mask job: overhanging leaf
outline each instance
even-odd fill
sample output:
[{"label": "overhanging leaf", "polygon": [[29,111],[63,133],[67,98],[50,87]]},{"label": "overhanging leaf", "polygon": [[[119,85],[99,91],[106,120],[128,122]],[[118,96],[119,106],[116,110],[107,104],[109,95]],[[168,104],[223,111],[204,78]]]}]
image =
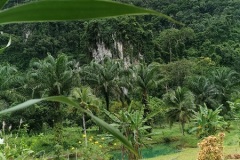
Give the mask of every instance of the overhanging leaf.
[{"label": "overhanging leaf", "polygon": [[137,153],[129,142],[120,132],[121,131],[119,131],[110,125],[108,124],[104,121],[90,113],[88,113],[92,118],[98,125],[103,127],[105,129],[115,137],[122,142],[125,146],[126,147],[133,153],[138,157],[139,157],[138,153]]},{"label": "overhanging leaf", "polygon": [[15,106],[8,109],[7,109],[0,111],[0,116],[1,114],[5,114],[11,112],[12,112],[26,108],[32,105],[40,102],[44,100],[42,99],[31,99],[33,100],[29,100],[25,102]]},{"label": "overhanging leaf", "polygon": [[78,20],[83,20],[95,18],[111,17],[123,15],[136,15],[151,14],[159,16],[167,19],[173,22],[180,23],[174,20],[170,17],[164,14],[155,11],[129,5],[111,1],[105,0],[41,0],[34,2],[28,3],[7,9],[0,12],[0,24],[12,23],[23,22],[36,22],[55,21]]},{"label": "overhanging leaf", "polygon": [[63,103],[70,106],[79,107],[80,110],[83,111],[84,111],[84,109],[80,107],[78,103],[74,101],[74,100],[64,96],[54,96],[50,97],[43,98],[43,100],[50,101],[51,101]]},{"label": "overhanging leaf", "polygon": [[42,101],[52,101],[64,103],[68,105],[74,106],[78,107],[78,104],[75,102],[66,97],[62,96],[51,96],[53,97],[48,97],[39,99],[35,99],[29,100],[23,103],[17,105],[8,109],[6,109],[2,111],[0,111],[0,115],[3,114],[10,113],[8,112],[13,112],[19,110],[24,109]]}]

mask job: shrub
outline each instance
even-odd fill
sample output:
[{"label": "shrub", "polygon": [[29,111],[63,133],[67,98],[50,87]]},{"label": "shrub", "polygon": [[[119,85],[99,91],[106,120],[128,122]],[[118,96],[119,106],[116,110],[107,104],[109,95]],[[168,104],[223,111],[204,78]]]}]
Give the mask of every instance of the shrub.
[{"label": "shrub", "polygon": [[200,148],[199,154],[198,155],[198,159],[196,160],[223,160],[223,141],[225,134],[223,133],[218,133],[220,134],[216,137],[217,136],[210,136],[203,139],[198,145]]}]

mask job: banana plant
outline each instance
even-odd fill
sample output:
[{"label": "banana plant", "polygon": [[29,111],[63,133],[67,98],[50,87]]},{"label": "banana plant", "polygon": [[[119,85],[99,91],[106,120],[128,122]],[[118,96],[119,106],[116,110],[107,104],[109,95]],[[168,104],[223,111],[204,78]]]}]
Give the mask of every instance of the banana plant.
[{"label": "banana plant", "polygon": [[[104,112],[113,122],[112,126],[113,125],[119,128],[119,129],[122,133],[131,143],[140,156],[141,159],[142,158],[140,152],[140,147],[144,145],[142,139],[147,136],[147,129],[151,128],[151,126],[144,125],[146,124],[144,123],[156,115],[161,111],[157,111],[149,114],[148,116],[144,118],[144,116],[143,105],[139,103],[132,101],[128,107],[127,111],[122,110],[118,113],[111,113],[105,109]],[[137,159],[139,158],[130,152],[128,152],[128,158],[132,160]],[[122,156],[124,156],[124,146],[122,149]],[[139,110],[135,110],[135,108],[139,108]]]},{"label": "banana plant", "polygon": [[199,109],[199,111],[194,113],[193,121],[194,127],[189,131],[191,132],[195,132],[197,133],[197,137],[200,138],[206,137],[210,135],[214,135],[219,130],[224,130],[227,128],[228,124],[225,122],[223,117],[221,115],[220,117],[221,107],[223,106],[219,106],[216,110],[208,109],[205,103],[202,107],[200,104]]}]

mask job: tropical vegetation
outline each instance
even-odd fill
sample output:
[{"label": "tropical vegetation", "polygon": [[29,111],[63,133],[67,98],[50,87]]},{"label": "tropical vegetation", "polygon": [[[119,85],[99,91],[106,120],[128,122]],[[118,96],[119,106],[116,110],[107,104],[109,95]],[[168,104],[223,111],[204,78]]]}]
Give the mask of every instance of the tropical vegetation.
[{"label": "tropical vegetation", "polygon": [[[194,136],[196,139],[191,147],[197,147],[197,141],[222,132],[234,132],[240,128],[234,127],[239,120],[240,110],[239,100],[240,95],[239,66],[240,55],[239,36],[239,8],[240,2],[236,0],[217,1],[195,0],[186,1],[154,0],[147,1],[139,0],[119,0],[115,1],[93,0],[50,1],[14,0],[9,1],[3,0],[0,4],[0,49],[0,120],[2,124],[0,135],[0,158],[5,159],[61,159],[73,157],[77,159],[114,159],[114,150],[121,151],[121,158],[136,159],[145,158],[142,151],[155,143],[162,145],[181,141],[174,148],[183,149]],[[172,137],[166,134],[166,130],[170,132],[172,128],[178,136]],[[201,156],[205,157],[206,153],[201,152]]]}]

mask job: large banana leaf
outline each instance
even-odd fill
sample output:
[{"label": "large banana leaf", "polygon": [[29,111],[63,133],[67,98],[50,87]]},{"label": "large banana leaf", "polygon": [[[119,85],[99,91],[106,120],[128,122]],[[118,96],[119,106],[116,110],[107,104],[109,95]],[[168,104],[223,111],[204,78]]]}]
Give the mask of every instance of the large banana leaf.
[{"label": "large banana leaf", "polygon": [[[116,2],[108,0],[41,0],[29,3],[28,3],[7,9],[0,11],[0,24],[12,23],[21,22],[36,22],[55,21],[78,20],[97,18],[110,17],[124,15],[134,15],[151,14],[159,16],[167,19],[174,22],[178,23],[170,17],[164,14],[155,11],[142,8],[134,6]],[[3,4],[7,0],[1,0],[0,7],[4,5]]]},{"label": "large banana leaf", "polygon": [[0,110],[0,115],[3,114],[15,111],[26,108],[42,101],[51,101],[63,103],[67,105],[77,107],[82,111],[88,114],[97,124],[105,129],[115,137],[119,140],[132,152],[136,154],[137,157],[138,155],[139,157],[138,152],[137,153],[127,139],[116,129],[102,120],[95,116],[91,113],[85,110],[78,105],[78,103],[71,99],[67,97],[61,96],[51,96],[53,97],[48,97],[39,99],[35,99],[29,100],[14,107],[1,111]]}]

